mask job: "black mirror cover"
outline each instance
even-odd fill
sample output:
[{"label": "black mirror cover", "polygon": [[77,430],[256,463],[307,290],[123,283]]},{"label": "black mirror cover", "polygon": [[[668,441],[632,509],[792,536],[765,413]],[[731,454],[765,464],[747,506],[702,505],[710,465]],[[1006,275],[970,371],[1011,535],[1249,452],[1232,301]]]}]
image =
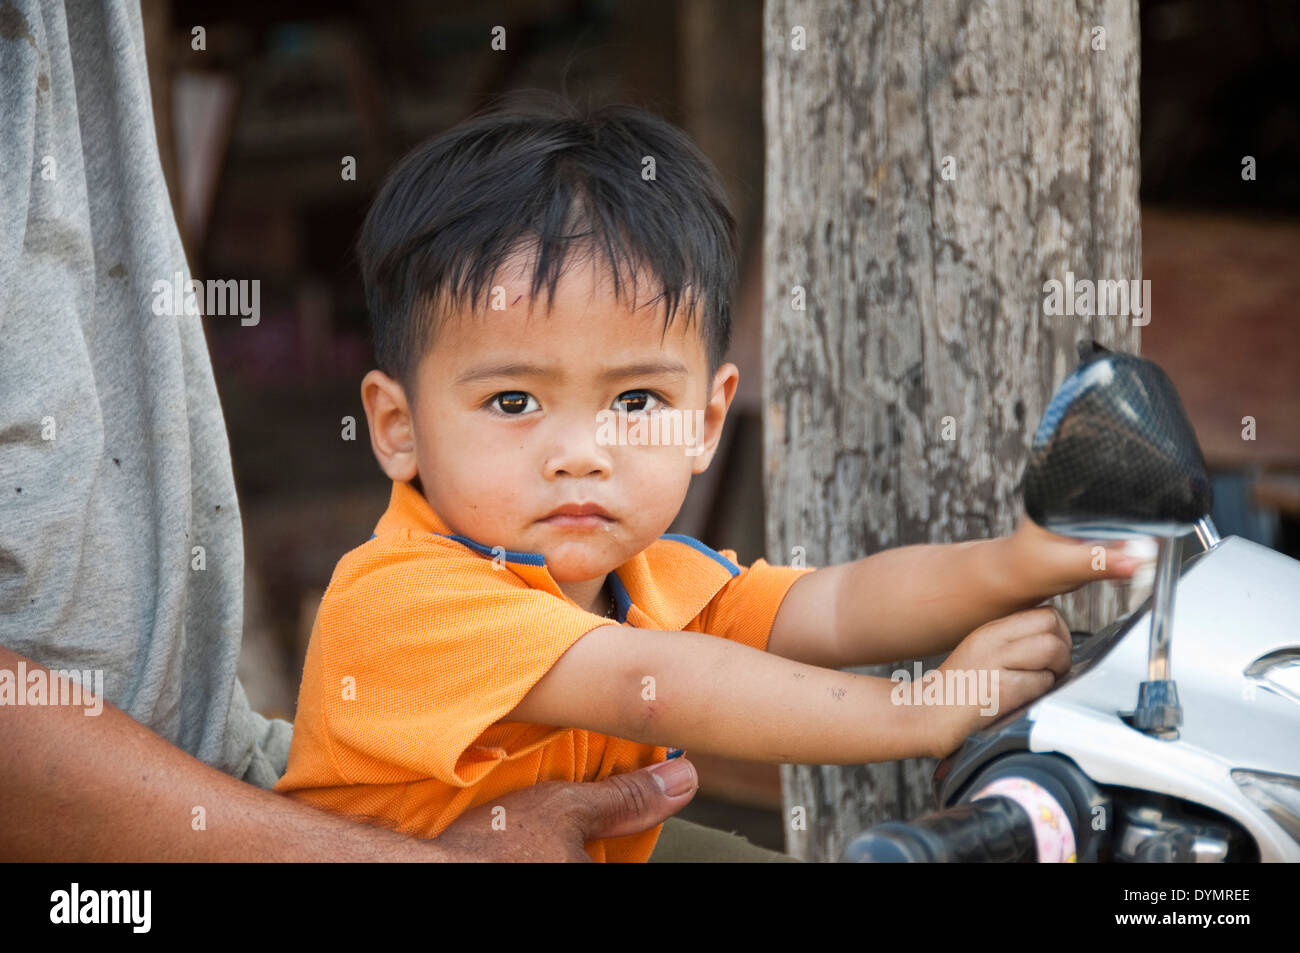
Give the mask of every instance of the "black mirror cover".
[{"label": "black mirror cover", "polygon": [[1024,499],[1028,518],[1056,533],[1086,537],[1182,534],[1210,510],[1213,495],[1203,456],[1185,411],[1169,378],[1155,363],[1134,355],[1110,351],[1095,344],[1079,348],[1084,361],[1061,385],[1048,406],[1032,442],[1024,480]]}]

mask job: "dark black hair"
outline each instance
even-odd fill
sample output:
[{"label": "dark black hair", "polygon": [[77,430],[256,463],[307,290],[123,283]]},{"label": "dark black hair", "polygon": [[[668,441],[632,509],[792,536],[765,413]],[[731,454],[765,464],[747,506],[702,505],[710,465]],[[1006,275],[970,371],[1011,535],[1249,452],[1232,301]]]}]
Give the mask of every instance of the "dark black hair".
[{"label": "dark black hair", "polygon": [[[486,305],[491,278],[513,253],[533,253],[532,297],[547,283],[549,310],[568,253],[574,245],[584,254],[603,252],[613,278],[615,296],[631,281],[634,295],[643,266],[662,287],[666,331],[681,303],[689,321],[699,315],[711,378],[730,343],[732,297],[736,279],[736,222],[714,166],[682,130],[646,109],[624,104],[584,109],[557,94],[529,90],[512,95],[409,152],[388,177],[367,214],[357,246],[372,331],[376,365],[411,391],[416,367],[435,339],[437,327],[450,308]],[[654,179],[643,179],[643,158],[654,159]]]}]

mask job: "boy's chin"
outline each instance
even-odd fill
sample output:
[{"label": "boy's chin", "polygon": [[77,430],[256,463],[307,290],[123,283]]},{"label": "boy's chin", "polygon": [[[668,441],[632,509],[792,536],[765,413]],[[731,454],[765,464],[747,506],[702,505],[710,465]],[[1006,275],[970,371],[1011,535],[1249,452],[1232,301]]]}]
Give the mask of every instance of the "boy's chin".
[{"label": "boy's chin", "polygon": [[549,557],[546,561],[546,567],[552,579],[559,583],[583,582],[601,578],[618,567],[600,561],[592,560],[576,561],[570,560],[562,560],[552,561]]},{"label": "boy's chin", "polygon": [[551,577],[558,583],[581,582],[602,578],[623,562],[613,554],[601,551],[594,547],[586,550],[571,546],[554,547],[550,552],[543,551],[546,567]]}]

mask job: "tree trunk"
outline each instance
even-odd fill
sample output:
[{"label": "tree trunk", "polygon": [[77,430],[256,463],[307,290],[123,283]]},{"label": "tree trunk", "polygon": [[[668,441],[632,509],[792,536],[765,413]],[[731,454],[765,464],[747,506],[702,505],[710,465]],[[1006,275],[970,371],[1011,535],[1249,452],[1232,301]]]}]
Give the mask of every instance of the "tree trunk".
[{"label": "tree trunk", "polygon": [[[1000,535],[1014,528],[1020,503],[1017,490],[1032,433],[1054,388],[1075,364],[1074,342],[1091,337],[1118,349],[1137,351],[1140,333],[1131,318],[1045,315],[1045,282],[1051,279],[1140,279],[1137,8],[1135,0],[861,3],[850,0],[766,0],[764,46],[766,157],[764,321],[767,547],[770,561],[820,566],[850,561],[887,547]],[[790,766],[783,769],[788,850],[807,860],[834,860],[853,834],[885,819],[910,818],[934,806],[929,781],[935,762],[928,759],[853,767]],[[1093,586],[1060,604],[1073,627],[1090,627],[1116,613],[1116,595]],[[856,670],[887,677],[897,665]]]}]

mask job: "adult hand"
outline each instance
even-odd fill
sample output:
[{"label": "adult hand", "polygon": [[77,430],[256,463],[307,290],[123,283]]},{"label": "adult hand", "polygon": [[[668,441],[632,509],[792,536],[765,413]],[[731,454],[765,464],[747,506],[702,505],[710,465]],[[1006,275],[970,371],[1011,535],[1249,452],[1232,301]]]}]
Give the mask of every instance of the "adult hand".
[{"label": "adult hand", "polygon": [[[530,862],[591,861],[583,846],[589,840],[621,836],[646,830],[680,810],[698,791],[698,776],[693,766],[684,756],[642,769],[589,783],[547,782],[517,791],[463,814],[430,843],[451,852],[446,860]],[[505,830],[493,829],[494,809],[505,807]]]}]

